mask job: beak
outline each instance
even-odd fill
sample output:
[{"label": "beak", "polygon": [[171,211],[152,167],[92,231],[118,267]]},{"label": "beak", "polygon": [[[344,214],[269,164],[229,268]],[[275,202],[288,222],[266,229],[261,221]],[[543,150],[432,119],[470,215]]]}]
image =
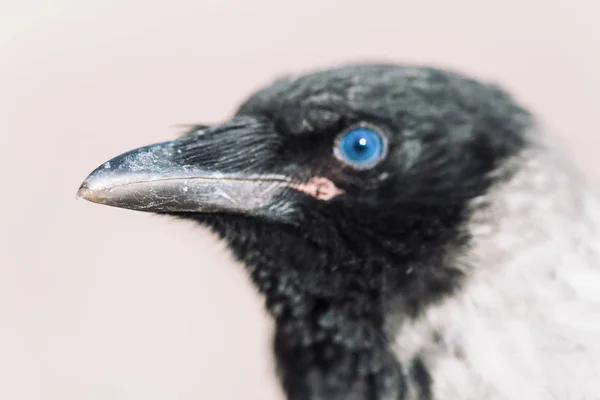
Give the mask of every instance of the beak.
[{"label": "beak", "polygon": [[281,206],[281,195],[293,186],[291,178],[268,172],[268,165],[273,165],[278,153],[277,136],[269,123],[248,117],[238,117],[224,125],[205,128],[192,134],[173,141],[155,144],[129,151],[102,164],[85,179],[76,195],[92,202],[120,208],[161,213],[206,212],[226,212],[250,214],[261,214],[286,211]]}]

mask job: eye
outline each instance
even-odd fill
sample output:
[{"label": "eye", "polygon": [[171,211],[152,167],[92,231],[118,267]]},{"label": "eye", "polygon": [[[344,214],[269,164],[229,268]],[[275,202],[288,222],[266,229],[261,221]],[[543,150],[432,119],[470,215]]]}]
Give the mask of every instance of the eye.
[{"label": "eye", "polygon": [[387,149],[387,141],[385,136],[374,127],[361,126],[350,129],[340,134],[336,140],[334,153],[338,159],[358,169],[365,169],[374,167],[377,164],[385,157]]}]

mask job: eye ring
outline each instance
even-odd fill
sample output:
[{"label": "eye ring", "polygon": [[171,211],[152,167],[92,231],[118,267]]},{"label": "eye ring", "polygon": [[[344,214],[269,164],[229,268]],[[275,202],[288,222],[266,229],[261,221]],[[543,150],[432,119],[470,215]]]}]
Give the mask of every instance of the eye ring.
[{"label": "eye ring", "polygon": [[[389,144],[389,139],[386,132],[373,124],[363,122],[358,124],[352,125],[341,132],[335,137],[333,152],[335,157],[344,164],[358,170],[365,170],[370,169],[381,163],[387,157]],[[351,160],[346,149],[348,145],[343,142],[346,140],[353,140],[358,137],[362,145],[375,139],[376,143],[369,143],[376,146],[375,153],[362,160]],[[349,138],[349,134],[355,136],[355,138]]]}]

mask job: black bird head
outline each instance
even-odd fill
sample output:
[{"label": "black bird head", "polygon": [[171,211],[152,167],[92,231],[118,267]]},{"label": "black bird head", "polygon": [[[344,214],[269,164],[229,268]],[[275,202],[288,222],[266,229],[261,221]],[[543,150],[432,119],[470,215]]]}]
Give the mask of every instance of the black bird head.
[{"label": "black bird head", "polygon": [[[470,235],[467,225],[471,201],[483,195],[500,178],[509,160],[526,147],[531,118],[501,90],[455,73],[429,68],[382,65],[347,66],[277,82],[249,97],[231,120],[217,126],[199,126],[178,140],[147,146],[121,155],[100,166],[85,180],[78,194],[100,204],[166,214],[196,220],[217,232],[228,243],[235,256],[245,264],[254,283],[265,296],[267,308],[276,321],[275,352],[283,385],[290,399],[403,399],[407,384],[406,369],[391,355],[387,316],[392,312],[413,319],[427,306],[460,288],[463,271],[455,262],[456,255],[468,250]],[[425,399],[429,382],[426,370],[414,376]]]}]

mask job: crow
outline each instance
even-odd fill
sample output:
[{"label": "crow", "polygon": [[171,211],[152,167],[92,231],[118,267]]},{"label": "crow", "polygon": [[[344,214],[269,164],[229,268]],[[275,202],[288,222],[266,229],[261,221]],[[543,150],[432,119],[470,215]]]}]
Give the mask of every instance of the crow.
[{"label": "crow", "polygon": [[593,186],[565,155],[555,137],[504,88],[449,70],[427,66],[380,64],[350,64],[279,79],[248,97],[228,122],[212,126],[196,125],[177,139],[136,149],[115,157],[94,170],[81,185],[78,196],[100,204],[194,220],[216,233],[245,267],[276,324],[273,347],[281,386],[289,400],[401,400],[600,399],[600,202]]}]

